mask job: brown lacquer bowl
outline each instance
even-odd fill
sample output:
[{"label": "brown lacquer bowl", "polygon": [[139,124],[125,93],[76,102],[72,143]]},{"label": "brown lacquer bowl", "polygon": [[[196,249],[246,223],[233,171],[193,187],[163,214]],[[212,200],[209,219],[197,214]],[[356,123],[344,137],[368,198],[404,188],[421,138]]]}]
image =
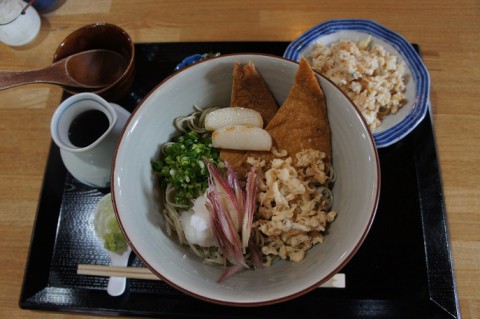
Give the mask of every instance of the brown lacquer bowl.
[{"label": "brown lacquer bowl", "polygon": [[76,30],[65,38],[65,40],[60,44],[55,53],[53,60],[54,62],[80,52],[95,49],[103,49],[115,51],[124,57],[128,65],[125,70],[118,79],[109,86],[98,89],[89,89],[73,87],[63,87],[68,93],[75,94],[81,92],[90,92],[95,93],[110,101],[115,101],[120,99],[128,93],[133,82],[135,69],[134,64],[135,51],[133,42],[129,35],[122,29],[116,25],[105,23],[94,23],[96,24],[87,25]]}]

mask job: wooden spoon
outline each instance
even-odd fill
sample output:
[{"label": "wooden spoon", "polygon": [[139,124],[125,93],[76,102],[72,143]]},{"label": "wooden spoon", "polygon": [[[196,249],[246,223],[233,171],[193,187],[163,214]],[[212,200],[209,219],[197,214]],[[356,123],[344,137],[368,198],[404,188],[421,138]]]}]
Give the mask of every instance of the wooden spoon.
[{"label": "wooden spoon", "polygon": [[119,79],[126,69],[128,65],[127,60],[121,55],[113,51],[100,49],[96,49],[78,53],[67,57],[44,68],[35,70],[21,71],[0,71],[0,90],[6,89],[21,85],[37,83],[47,83],[75,87],[88,88],[99,88],[107,86]]}]

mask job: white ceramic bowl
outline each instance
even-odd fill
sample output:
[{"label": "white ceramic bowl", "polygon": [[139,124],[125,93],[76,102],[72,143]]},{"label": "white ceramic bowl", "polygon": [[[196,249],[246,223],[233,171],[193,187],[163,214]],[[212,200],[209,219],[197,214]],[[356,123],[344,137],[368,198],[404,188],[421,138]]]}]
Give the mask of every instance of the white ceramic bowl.
[{"label": "white ceramic bowl", "polygon": [[298,263],[281,261],[268,268],[241,272],[221,283],[216,283],[224,268],[204,264],[186,248],[179,245],[174,238],[167,235],[153,178],[150,162],[156,155],[160,145],[168,141],[175,134],[173,124],[175,117],[192,113],[194,104],[201,106],[228,106],[231,92],[232,73],[234,62],[246,63],[251,59],[270,87],[275,97],[280,104],[285,100],[293,83],[298,64],[283,58],[264,55],[227,55],[207,60],[186,68],[168,78],[153,90],[133,113],[121,137],[114,160],[112,191],[116,212],[122,228],[131,246],[139,258],[156,274],[171,285],[186,293],[207,301],[223,304],[249,306],[270,304],[290,299],[310,291],[329,279],[347,263],[358,249],[365,238],[373,221],[379,197],[380,183],[379,161],[373,139],[358,111],[348,99],[328,80],[317,74],[326,96],[332,134],[333,162],[338,177],[333,190],[335,198],[334,208],[338,213],[338,218],[332,223],[325,241],[309,251],[305,259]]},{"label": "white ceramic bowl", "polygon": [[286,49],[284,57],[298,62],[302,56],[307,56],[316,44],[321,44],[326,46],[341,40],[352,40],[357,42],[371,36],[372,43],[382,45],[386,51],[399,57],[399,62],[404,61],[406,65],[405,75],[406,79],[406,97],[407,103],[395,114],[387,116],[382,120],[382,124],[373,133],[378,148],[386,147],[400,140],[411,132],[423,119],[429,107],[429,99],[430,81],[428,72],[419,55],[411,44],[405,38],[377,23],[369,20],[344,19],[326,21],[312,28],[293,41]]}]

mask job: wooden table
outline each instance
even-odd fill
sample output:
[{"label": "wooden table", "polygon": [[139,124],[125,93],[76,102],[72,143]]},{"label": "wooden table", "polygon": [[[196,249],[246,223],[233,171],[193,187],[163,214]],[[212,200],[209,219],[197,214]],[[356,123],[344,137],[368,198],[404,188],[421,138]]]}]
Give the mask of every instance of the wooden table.
[{"label": "wooden table", "polygon": [[[476,0],[447,1],[443,0],[408,1],[369,1],[360,5],[358,1],[309,0],[295,1],[278,0],[274,1],[200,1],[78,0],[66,2],[54,12],[43,15],[41,32],[34,42],[22,47],[10,47],[0,43],[0,69],[31,69],[49,65],[56,47],[67,34],[84,25],[99,21],[113,23],[123,28],[138,42],[203,41],[249,41],[254,40],[291,41],[309,28],[325,20],[337,18],[364,18],[374,20],[402,34],[407,40],[421,45],[425,62],[431,76],[431,100],[448,217],[448,222],[462,318],[480,318],[480,142],[480,3]],[[0,92],[0,246],[1,251],[0,274],[0,318],[79,318],[83,316],[22,310],[17,307],[36,209],[50,142],[50,119],[61,98],[61,88],[51,85],[31,85]]]}]

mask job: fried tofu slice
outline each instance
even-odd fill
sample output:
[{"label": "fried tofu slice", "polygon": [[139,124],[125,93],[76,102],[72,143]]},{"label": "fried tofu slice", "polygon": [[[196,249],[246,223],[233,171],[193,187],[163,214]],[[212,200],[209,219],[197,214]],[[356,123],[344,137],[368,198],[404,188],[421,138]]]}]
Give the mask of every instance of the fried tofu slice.
[{"label": "fried tofu slice", "polygon": [[[261,75],[257,70],[252,61],[247,62],[249,63],[243,65],[238,62],[234,64],[232,89],[230,107],[240,107],[249,108],[259,112],[263,119],[264,125],[268,124],[278,111],[278,105],[271,91]],[[242,151],[223,149],[220,154],[221,159],[229,163],[234,168],[239,168],[245,160],[246,151]]]},{"label": "fried tofu slice", "polygon": [[286,100],[274,117],[265,128],[272,136],[274,143],[278,150],[286,150],[290,156],[294,157],[299,151],[310,149],[318,150],[326,154],[326,164],[329,169],[331,162],[331,135],[327,111],[325,96],[314,73],[306,60],[303,57],[300,62],[298,70],[295,77],[295,81]]},{"label": "fried tofu slice", "polygon": [[251,60],[247,64],[243,65],[238,62],[234,64],[232,89],[230,106],[249,108],[254,110],[260,113],[265,124],[268,124],[278,111],[278,106],[272,93],[261,75],[255,67]]}]

